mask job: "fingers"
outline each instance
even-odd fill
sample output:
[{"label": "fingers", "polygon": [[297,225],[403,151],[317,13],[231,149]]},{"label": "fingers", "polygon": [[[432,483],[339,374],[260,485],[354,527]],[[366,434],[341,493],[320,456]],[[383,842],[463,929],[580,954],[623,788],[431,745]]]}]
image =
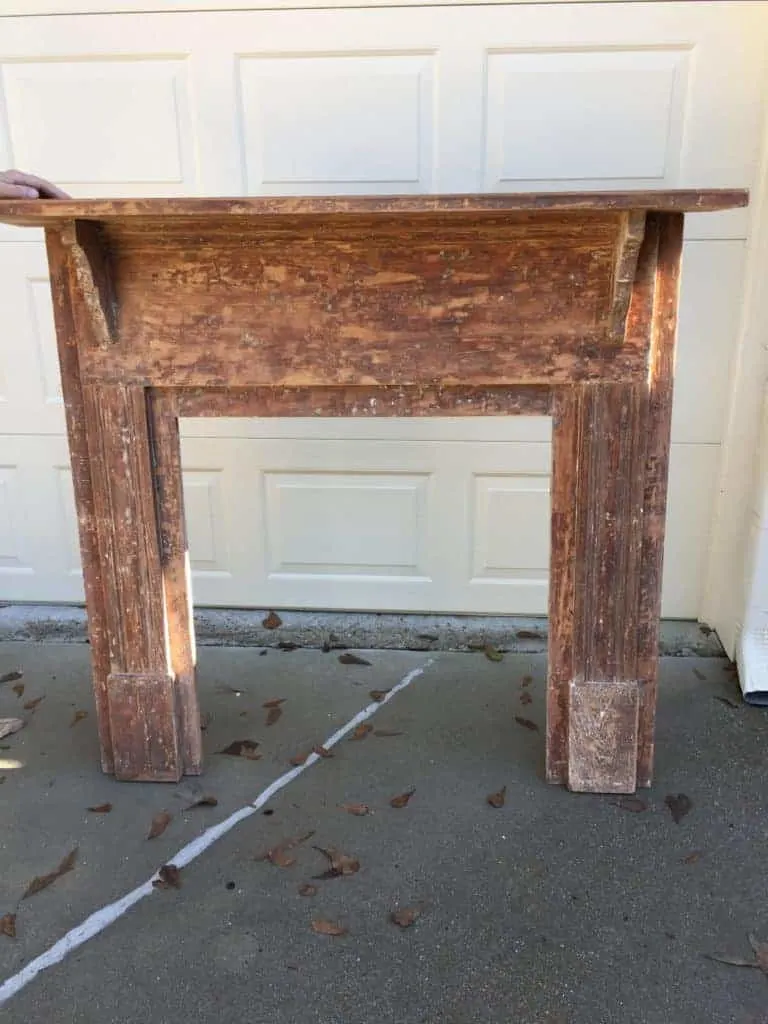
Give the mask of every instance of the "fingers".
[{"label": "fingers", "polygon": [[[0,174],[0,196],[7,198],[47,198],[68,199],[69,197],[65,192],[50,182],[33,174],[16,170],[11,170]],[[8,193],[3,190],[11,186],[23,191]]]},{"label": "fingers", "polygon": [[39,194],[38,189],[26,186],[17,185],[4,181],[0,177],[0,199],[34,199],[39,198]]}]

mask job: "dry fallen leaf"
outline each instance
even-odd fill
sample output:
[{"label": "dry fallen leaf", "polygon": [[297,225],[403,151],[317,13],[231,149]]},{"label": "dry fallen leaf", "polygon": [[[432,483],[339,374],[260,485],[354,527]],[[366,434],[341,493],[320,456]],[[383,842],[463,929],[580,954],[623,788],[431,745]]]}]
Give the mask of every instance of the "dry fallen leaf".
[{"label": "dry fallen leaf", "polygon": [[695,863],[700,859],[702,855],[702,851],[694,851],[682,859],[682,863],[689,865]]},{"label": "dry fallen leaf", "polygon": [[425,904],[421,903],[413,906],[402,908],[390,914],[390,920],[402,928],[410,927],[422,914],[425,908]]},{"label": "dry fallen leaf", "polygon": [[0,719],[0,739],[4,738],[20,730],[24,727],[25,723],[23,719],[15,718],[10,718],[8,719]]},{"label": "dry fallen leaf", "polygon": [[346,665],[369,666],[372,664],[365,659],[350,652],[346,652],[340,655],[338,659],[340,663]]},{"label": "dry fallen leaf", "polygon": [[256,858],[259,861],[267,860],[274,865],[283,868],[290,867],[296,862],[296,858],[290,854],[291,850],[303,843],[313,835],[315,831],[311,831],[301,836],[287,839],[278,844]]},{"label": "dry fallen leaf", "polygon": [[282,714],[282,708],[278,706],[269,708],[266,719],[266,726],[271,726],[279,720]]},{"label": "dry fallen leaf", "polygon": [[363,739],[371,733],[374,727],[369,723],[362,723],[353,730],[350,740],[358,741]]},{"label": "dry fallen leaf", "polygon": [[260,760],[261,754],[256,753],[258,743],[249,739],[244,740],[234,741],[225,748],[218,752],[223,755],[237,756],[252,760]]},{"label": "dry fallen leaf", "polygon": [[648,809],[648,805],[647,801],[639,797],[630,795],[620,797],[613,802],[616,806],[624,810],[636,813],[644,812]]},{"label": "dry fallen leaf", "polygon": [[313,748],[312,752],[316,754],[322,758],[330,758],[334,756],[332,752],[322,745],[318,745]]},{"label": "dry fallen leaf", "polygon": [[163,834],[173,818],[172,814],[166,810],[159,812],[153,817],[147,839],[151,839],[156,838]]},{"label": "dry fallen leaf", "polygon": [[370,809],[368,805],[361,803],[346,803],[339,805],[339,807],[352,815],[359,816],[364,816],[370,813]]},{"label": "dry fallen leaf", "polygon": [[299,766],[303,765],[306,761],[309,754],[311,752],[302,753],[295,755],[290,759],[289,763],[294,766]]},{"label": "dry fallen leaf", "polygon": [[23,677],[23,672],[17,670],[13,670],[0,675],[0,684],[17,681]]},{"label": "dry fallen leaf", "polygon": [[402,808],[407,805],[411,797],[415,792],[415,787],[407,791],[390,799],[390,806],[394,808]]},{"label": "dry fallen leaf", "polygon": [[37,876],[32,880],[23,894],[22,899],[26,899],[36,894],[46,888],[63,875],[71,871],[74,867],[78,851],[78,847],[74,847],[61,862],[57,868],[49,874],[42,876]]},{"label": "dry fallen leaf", "polygon": [[7,913],[0,918],[0,934],[4,935],[10,938],[16,938],[16,913]]},{"label": "dry fallen leaf", "polygon": [[21,683],[16,683],[12,688],[13,692],[16,694],[18,698],[22,698],[25,688],[25,684]]},{"label": "dry fallen leaf", "polygon": [[489,805],[497,809],[503,807],[505,803],[506,791],[507,788],[505,784],[499,791],[489,794],[486,799]]},{"label": "dry fallen leaf", "polygon": [[688,814],[693,805],[691,799],[683,793],[677,794],[670,794],[665,797],[665,802],[671,813],[673,820],[676,824],[680,822],[684,816]]},{"label": "dry fallen leaf", "polygon": [[74,714],[73,718],[70,724],[70,728],[74,726],[88,716],[88,712],[84,710],[76,710]]},{"label": "dry fallen leaf", "polygon": [[298,890],[299,894],[306,897],[310,897],[315,895],[319,889],[317,887],[309,883],[305,883],[300,886]]},{"label": "dry fallen leaf", "polygon": [[501,662],[503,659],[503,653],[492,645],[488,644],[484,648],[484,653],[487,659],[493,662]]},{"label": "dry fallen leaf", "polygon": [[357,873],[360,867],[360,863],[358,859],[348,855],[336,849],[326,849],[316,846],[315,849],[322,853],[327,857],[330,866],[328,870],[320,874],[312,877],[323,880],[336,877],[345,876]]},{"label": "dry fallen leaf", "polygon": [[266,709],[270,709],[279,707],[283,703],[288,699],[285,698],[275,698],[263,702],[262,707]]},{"label": "dry fallen leaf", "polygon": [[520,702],[525,705],[532,703],[532,699],[531,694],[527,691],[523,691],[520,695]]},{"label": "dry fallen leaf", "polygon": [[515,716],[516,723],[527,729],[531,731],[538,731],[539,729],[538,725],[529,719],[519,716]]},{"label": "dry fallen leaf", "polygon": [[180,889],[181,885],[180,873],[180,869],[172,864],[166,864],[161,867],[158,873],[159,877],[152,882],[153,887],[161,889],[166,889],[171,888]]},{"label": "dry fallen leaf", "polygon": [[373,701],[377,703],[381,703],[391,691],[391,687],[387,689],[375,689],[371,691],[369,695]]},{"label": "dry fallen leaf", "polygon": [[768,943],[759,942],[754,935],[749,934],[748,939],[754,953],[754,958],[750,960],[739,958],[734,958],[711,954],[705,954],[709,959],[729,965],[736,966],[741,966],[759,969],[768,976]]},{"label": "dry fallen leaf", "polygon": [[113,805],[109,802],[98,805],[92,806],[87,808],[88,811],[94,813],[107,813],[111,811]]},{"label": "dry fallen leaf", "polygon": [[374,735],[378,737],[395,737],[403,735],[403,731],[384,729],[374,729]]},{"label": "dry fallen leaf", "polygon": [[23,706],[25,710],[34,711],[44,698],[44,696],[42,696],[25,702]]},{"label": "dry fallen leaf", "polygon": [[315,933],[328,936],[343,936],[348,934],[348,929],[345,927],[327,920],[319,919],[311,921],[311,926]]},{"label": "dry fallen leaf", "polygon": [[533,677],[530,675],[526,675],[522,678],[520,686],[524,688],[529,686],[533,681]]},{"label": "dry fallen leaf", "polygon": [[282,624],[282,620],[277,613],[272,610],[262,621],[262,626],[270,631],[280,627]]}]

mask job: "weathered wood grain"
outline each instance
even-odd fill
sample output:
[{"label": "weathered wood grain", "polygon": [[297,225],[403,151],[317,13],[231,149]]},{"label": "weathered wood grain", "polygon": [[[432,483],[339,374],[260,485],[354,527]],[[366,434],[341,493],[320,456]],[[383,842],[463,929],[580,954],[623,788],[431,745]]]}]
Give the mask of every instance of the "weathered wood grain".
[{"label": "weathered wood grain", "polygon": [[86,336],[91,335],[93,342],[103,347],[109,345],[115,334],[118,307],[114,287],[111,257],[102,226],[96,222],[79,220],[71,223],[61,230],[61,238],[68,249],[78,292],[80,317],[79,328]]},{"label": "weathered wood grain", "polygon": [[185,521],[179,428],[172,392],[152,391],[148,397],[149,427],[159,536],[169,664],[176,684],[179,715],[179,738],[185,774],[200,774],[202,770],[202,743],[199,708],[195,680],[195,652],[189,553]]},{"label": "weathered wood grain", "polygon": [[284,216],[303,217],[315,214],[359,215],[372,213],[423,214],[554,210],[558,212],[582,212],[612,210],[648,210],[690,212],[705,212],[747,206],[749,191],[734,189],[709,189],[705,190],[654,190],[650,191],[564,192],[447,195],[330,197],[262,197],[227,199],[205,198],[40,200],[28,201],[0,200],[0,222],[33,225],[64,219],[84,218],[101,220],[137,217],[171,218],[197,216]]},{"label": "weathered wood grain", "polygon": [[637,635],[638,661],[637,676],[640,686],[638,786],[650,786],[652,778],[662,578],[671,428],[674,370],[683,241],[683,216],[679,214],[657,214],[652,217],[659,234],[659,246],[648,375],[648,418],[646,430],[646,457],[642,531],[642,550],[640,570],[640,600]]},{"label": "weathered wood grain", "polygon": [[100,555],[93,489],[92,467],[87,440],[84,398],[79,369],[78,333],[75,325],[74,308],[78,293],[71,253],[56,230],[50,229],[45,233],[62,390],[66,421],[88,620],[88,631],[96,714],[103,770],[110,774],[114,769],[113,750],[108,702],[107,679],[110,669],[110,655],[103,584],[103,569]]},{"label": "weathered wood grain", "polygon": [[291,231],[241,219],[192,229],[157,231],[145,220],[106,228],[120,303],[119,336],[113,345],[86,347],[81,370],[88,380],[149,386],[160,379],[179,386],[497,385],[637,377],[647,354],[628,340],[617,346],[612,331],[624,318],[626,274],[632,251],[623,214],[569,216],[544,212],[537,217],[523,213],[457,225],[444,217],[423,229],[413,217],[320,226],[313,232],[302,221]]},{"label": "weathered wood grain", "polygon": [[636,787],[638,716],[638,688],[635,682],[614,681],[608,682],[583,682],[573,681],[570,688],[570,712],[569,745],[574,748],[569,754],[568,787],[578,792],[634,793]]},{"label": "weathered wood grain", "polygon": [[178,782],[182,775],[183,767],[177,725],[176,686],[171,677],[163,674],[135,673],[126,674],[114,673],[108,677],[109,710],[112,733],[115,739],[114,775],[120,781],[133,781]]},{"label": "weathered wood grain", "polygon": [[[650,393],[647,374],[632,384],[603,383],[573,386],[556,395],[554,408],[550,612],[550,651],[548,685],[548,779],[583,787],[590,778],[597,790],[614,791],[617,785],[628,786],[626,771],[617,782],[618,762],[610,769],[603,742],[595,731],[600,720],[629,744],[629,726],[612,713],[593,718],[584,710],[577,725],[572,702],[578,687],[582,708],[602,708],[604,684],[638,688],[638,631],[643,591],[641,569]],[[649,220],[640,256],[627,323],[627,334],[650,349],[654,320],[659,254],[658,222]],[[632,758],[637,758],[639,739],[636,730],[632,742]],[[592,701],[584,689],[600,683]],[[629,790],[636,788],[634,768]],[[623,716],[629,704],[622,699]],[[608,772],[598,784],[600,771]]]},{"label": "weathered wood grain", "polygon": [[248,416],[253,417],[348,417],[352,418],[446,416],[549,415],[551,408],[551,391],[546,386],[504,388],[425,387],[411,388],[357,387],[269,388],[179,388],[162,391],[163,399],[178,417]]}]

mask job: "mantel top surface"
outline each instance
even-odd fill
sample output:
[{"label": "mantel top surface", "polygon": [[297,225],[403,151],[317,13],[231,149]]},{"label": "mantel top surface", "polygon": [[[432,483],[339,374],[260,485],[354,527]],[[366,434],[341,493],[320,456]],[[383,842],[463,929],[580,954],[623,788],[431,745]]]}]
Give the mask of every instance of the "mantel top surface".
[{"label": "mantel top surface", "polygon": [[75,218],[108,221],[135,218],[191,218],[332,216],[460,214],[506,214],[542,211],[566,213],[636,210],[691,212],[712,212],[748,205],[749,192],[737,189],[606,192],[563,192],[448,195],[313,197],[188,198],[35,200],[0,200],[0,222],[28,226],[44,226]]}]

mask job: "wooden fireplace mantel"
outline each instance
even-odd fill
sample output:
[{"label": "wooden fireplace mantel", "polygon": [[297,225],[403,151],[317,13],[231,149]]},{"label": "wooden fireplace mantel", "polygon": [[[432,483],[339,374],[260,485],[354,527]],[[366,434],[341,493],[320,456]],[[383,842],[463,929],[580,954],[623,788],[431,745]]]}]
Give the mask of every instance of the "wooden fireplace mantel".
[{"label": "wooden fireplace mantel", "polygon": [[549,414],[554,418],[546,777],[575,790],[628,793],[651,782],[662,562],[683,215],[747,205],[744,190],[341,198],[149,199],[0,202],[0,222],[45,227],[82,556],[103,769],[125,780],[175,780],[201,771],[202,761],[178,426],[179,416],[403,416]]}]

